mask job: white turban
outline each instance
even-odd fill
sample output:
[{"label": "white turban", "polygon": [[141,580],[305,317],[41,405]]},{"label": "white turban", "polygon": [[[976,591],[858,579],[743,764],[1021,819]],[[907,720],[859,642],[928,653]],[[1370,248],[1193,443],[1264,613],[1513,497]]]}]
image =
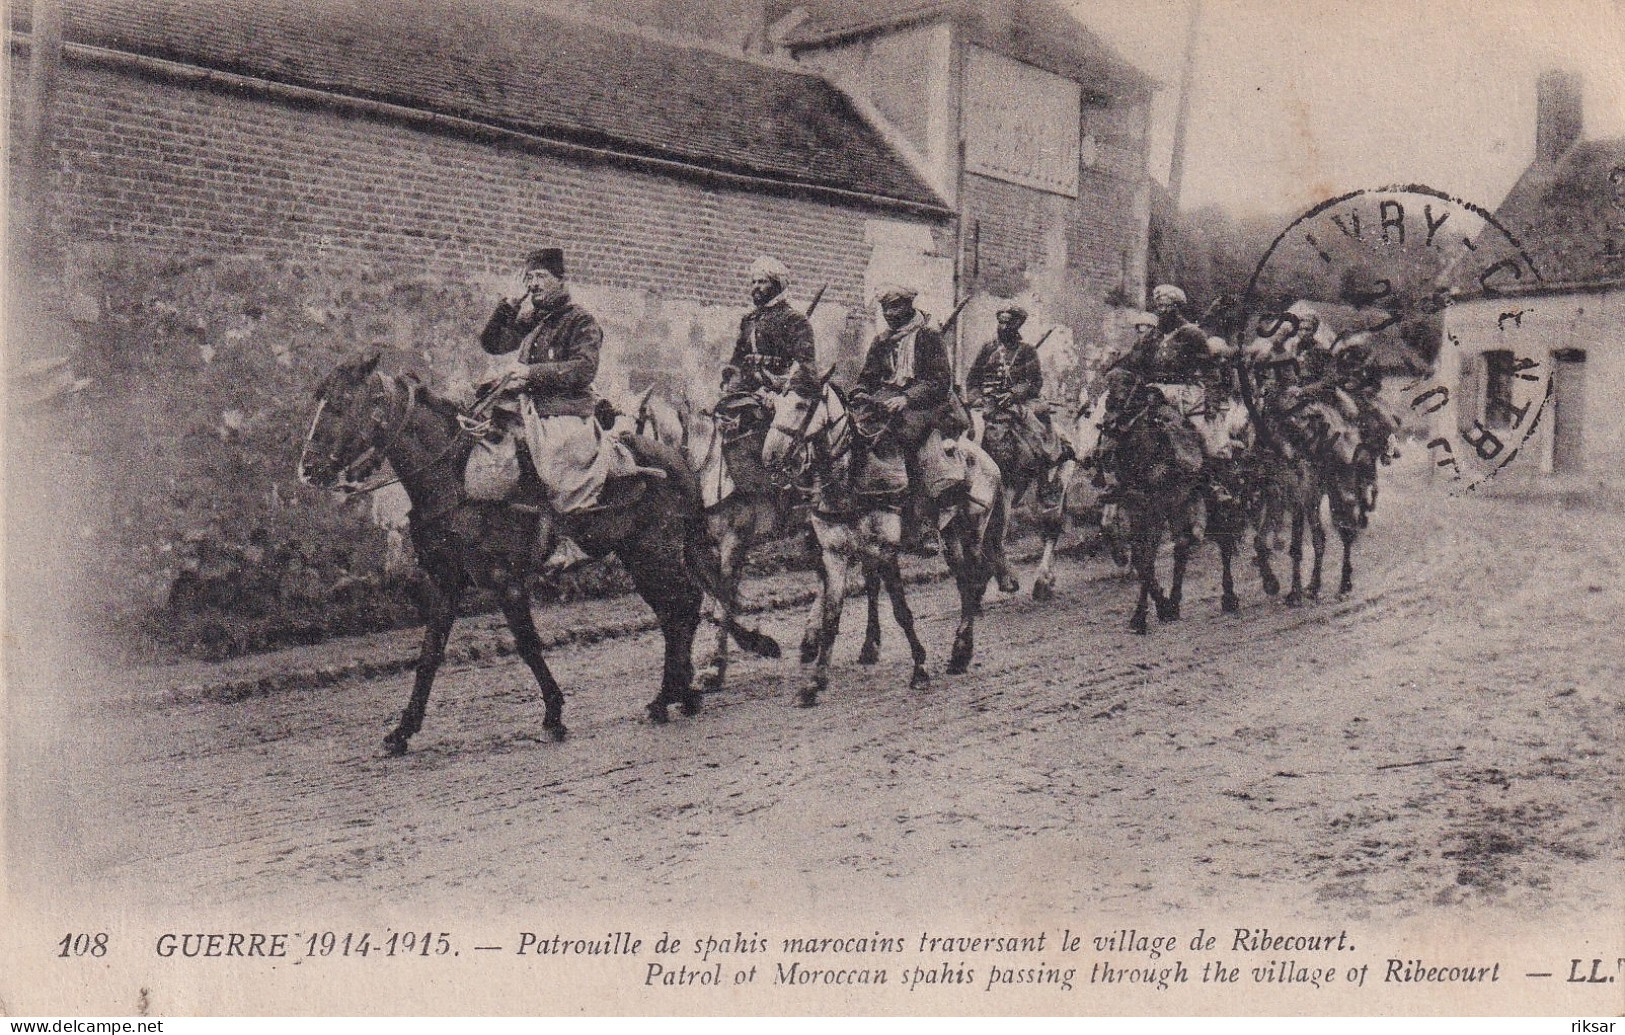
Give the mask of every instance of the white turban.
[{"label": "white turban", "polygon": [[1177,286],[1164,284],[1154,288],[1151,294],[1152,304],[1167,302],[1182,305],[1186,304],[1188,300],[1185,292]]},{"label": "white turban", "polygon": [[1128,323],[1133,327],[1150,326],[1157,326],[1160,321],[1154,314],[1145,311],[1136,310],[1127,312]]},{"label": "white turban", "polygon": [[753,280],[762,277],[775,281],[782,291],[788,289],[790,282],[787,267],[779,259],[769,256],[762,256],[753,261],[749,268],[749,277]]},{"label": "white turban", "polygon": [[890,303],[907,301],[911,302],[919,295],[916,289],[897,284],[885,284],[880,287],[877,293],[877,299],[883,305]]}]

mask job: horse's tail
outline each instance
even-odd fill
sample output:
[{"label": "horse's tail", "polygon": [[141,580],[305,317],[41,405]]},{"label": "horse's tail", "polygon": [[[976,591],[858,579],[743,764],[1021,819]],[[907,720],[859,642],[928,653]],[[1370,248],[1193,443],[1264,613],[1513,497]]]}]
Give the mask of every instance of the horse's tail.
[{"label": "horse's tail", "polygon": [[[640,436],[628,441],[641,463],[667,470],[667,483],[677,490],[680,496],[684,526],[684,566],[686,574],[696,587],[716,600],[728,603],[723,589],[719,549],[707,529],[697,476],[678,448]],[[722,620],[729,634],[741,648],[759,656],[777,658],[782,655],[777,641],[762,632],[745,628],[730,617]]]},{"label": "horse's tail", "polygon": [[[720,558],[717,546],[707,530],[702,516],[698,521],[690,523],[685,544],[685,567],[690,578],[701,591],[723,603],[737,603],[727,600],[723,589]],[[758,656],[777,659],[783,652],[774,638],[760,631],[742,626],[729,614],[717,620],[741,648]]]}]

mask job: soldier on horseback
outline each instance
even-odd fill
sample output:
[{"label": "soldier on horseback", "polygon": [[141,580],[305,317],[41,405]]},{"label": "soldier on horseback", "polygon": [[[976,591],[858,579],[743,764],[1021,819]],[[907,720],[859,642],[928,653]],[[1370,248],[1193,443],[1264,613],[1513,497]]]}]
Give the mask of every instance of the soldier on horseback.
[{"label": "soldier on horseback", "polygon": [[[1321,334],[1323,323],[1317,311],[1300,301],[1286,311],[1292,319],[1285,326],[1296,325],[1296,329],[1288,332],[1285,346],[1292,354],[1291,364],[1280,364],[1273,375],[1280,384],[1264,393],[1266,411],[1280,418],[1286,426],[1301,435],[1323,435],[1329,440],[1337,456],[1345,463],[1352,463],[1358,439],[1355,422],[1358,417],[1358,409],[1353,398],[1341,387],[1339,374],[1329,341]],[[1249,356],[1263,352],[1256,341],[1249,349]]]},{"label": "soldier on horseback", "polygon": [[764,256],[754,261],[749,270],[749,292],[754,308],[742,317],[733,356],[723,372],[722,389],[724,394],[751,392],[764,386],[768,378],[780,379],[792,373],[797,364],[810,368],[815,362],[814,336],[808,318],[786,303],[790,277],[784,264],[775,258]]},{"label": "soldier on horseback", "polygon": [[1021,330],[1029,315],[1020,306],[1008,306],[997,313],[998,330],[995,338],[982,346],[968,373],[966,385],[969,406],[983,412],[984,420],[1002,425],[1018,443],[1018,462],[1026,469],[1040,469],[1061,459],[1062,444],[1050,424],[1047,408],[1041,411],[1036,405],[1043,389],[1043,372],[1036,347],[1022,339]]},{"label": "soldier on horseback", "polygon": [[1124,423],[1136,415],[1138,408],[1132,404],[1134,391],[1154,388],[1165,404],[1156,407],[1158,415],[1171,425],[1189,426],[1197,437],[1197,454],[1188,461],[1196,467],[1206,469],[1213,497],[1220,503],[1233,499],[1229,466],[1232,451],[1227,420],[1230,403],[1227,378],[1221,364],[1230,347],[1221,338],[1211,337],[1185,316],[1186,294],[1174,285],[1158,285],[1151,294],[1151,311],[1156,324],[1136,319],[1137,341],[1113,371],[1115,384],[1108,395],[1108,419],[1103,427],[1100,467],[1108,471],[1115,462],[1115,444],[1120,438]]},{"label": "soldier on horseback", "polygon": [[1397,428],[1397,421],[1379,399],[1383,376],[1376,364],[1370,332],[1358,332],[1343,338],[1333,346],[1332,353],[1337,387],[1354,402],[1356,410],[1355,420],[1363,443],[1385,466],[1400,455],[1392,443],[1392,437]]},{"label": "soldier on horseback", "polygon": [[[555,512],[566,515],[594,508],[609,478],[641,475],[664,477],[662,470],[640,466],[620,436],[606,435],[595,417],[596,398],[593,390],[603,335],[594,317],[570,299],[565,282],[563,250],[550,246],[532,251],[525,262],[523,296],[500,301],[479,338],[485,353],[515,357],[502,377],[485,385],[480,409],[491,413],[498,433],[522,436],[538,478]],[[486,499],[505,498],[518,488],[517,467],[511,484],[494,486],[479,464],[470,464],[469,495]]]},{"label": "soldier on horseback", "polygon": [[[861,425],[887,428],[885,435],[901,454],[909,485],[905,508],[904,533],[907,546],[917,549],[925,538],[920,525],[926,499],[935,498],[950,484],[963,482],[963,470],[956,471],[944,447],[944,434],[956,436],[965,430],[955,419],[952,408],[953,375],[941,329],[933,325],[928,314],[915,309],[916,290],[904,287],[887,287],[880,292],[879,303],[886,328],[872,340],[853,394],[853,409]],[[853,469],[861,471],[865,464],[856,461]]]}]

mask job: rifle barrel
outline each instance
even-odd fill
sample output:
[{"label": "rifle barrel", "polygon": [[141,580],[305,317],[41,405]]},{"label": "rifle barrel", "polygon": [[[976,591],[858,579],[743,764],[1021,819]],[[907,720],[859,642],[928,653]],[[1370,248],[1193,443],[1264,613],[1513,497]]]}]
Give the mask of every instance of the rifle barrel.
[{"label": "rifle barrel", "polygon": [[815,294],[806,311],[805,316],[810,319],[820,303],[822,298],[827,290],[828,284],[824,283]]}]

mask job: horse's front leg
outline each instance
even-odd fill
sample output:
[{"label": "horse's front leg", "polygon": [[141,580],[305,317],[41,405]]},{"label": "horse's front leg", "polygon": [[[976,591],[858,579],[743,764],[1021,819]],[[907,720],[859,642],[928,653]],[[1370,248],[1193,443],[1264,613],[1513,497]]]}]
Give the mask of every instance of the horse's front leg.
[{"label": "horse's front leg", "polygon": [[1032,589],[1032,596],[1035,601],[1043,602],[1053,598],[1055,578],[1053,567],[1056,548],[1064,527],[1064,486],[1056,475],[1041,485],[1038,495],[1039,509],[1039,526],[1042,544],[1041,554]]},{"label": "horse's front leg", "polygon": [[[868,546],[871,556],[866,559],[866,566],[877,572],[890,598],[893,615],[908,644],[913,664],[910,680],[911,689],[925,689],[930,684],[925,665],[926,652],[916,630],[912,611],[907,601],[905,588],[899,565],[898,550],[901,538],[900,521],[896,515],[882,514],[869,517]],[[944,540],[945,548],[951,552],[953,548],[951,535]]]},{"label": "horse's front leg", "polygon": [[864,574],[866,605],[866,624],[864,641],[858,657],[859,665],[872,665],[878,662],[881,637],[879,614],[879,598],[882,586],[882,579],[876,566],[870,563],[864,563]]},{"label": "horse's front leg", "polygon": [[701,678],[702,688],[709,691],[719,690],[725,682],[729,649],[729,629],[736,617],[738,606],[737,596],[742,565],[748,542],[747,536],[738,526],[723,517],[709,519],[713,536],[718,542],[720,566],[720,599],[714,603],[721,611],[722,621],[717,624],[715,646],[706,670]]},{"label": "horse's front leg", "polygon": [[[1007,555],[1006,533],[1008,526],[1007,520],[1001,529],[995,545],[987,551],[990,557],[994,578],[1001,592],[1012,594],[1020,591],[1020,583],[1013,570]],[[1012,485],[1004,496],[1006,506],[1013,506],[1013,502],[1021,498],[1026,488],[1026,481],[1019,481]],[[1035,583],[1034,591],[1036,596],[1038,591]]]},{"label": "horse's front leg", "polygon": [[1334,508],[1333,520],[1343,544],[1343,554],[1339,585],[1339,595],[1344,596],[1352,591],[1352,546],[1358,534],[1359,527],[1363,527],[1363,513],[1359,513],[1359,498],[1351,499],[1345,495],[1340,513]]},{"label": "horse's front leg", "polygon": [[1270,563],[1271,541],[1276,534],[1282,517],[1282,509],[1274,492],[1266,489],[1258,515],[1253,542],[1256,564],[1264,593],[1269,596],[1276,596],[1280,590],[1280,583]]},{"label": "horse's front leg", "polygon": [[1234,613],[1239,611],[1239,599],[1235,591],[1232,570],[1233,559],[1237,549],[1240,532],[1235,530],[1226,530],[1217,536],[1221,562],[1221,613]]},{"label": "horse's front leg", "polygon": [[517,653],[530,668],[542,692],[545,709],[543,727],[555,741],[562,741],[568,733],[562,720],[563,693],[546,663],[543,646],[534,622],[529,595],[522,580],[516,578],[503,588],[502,605],[505,617],[514,636]]},{"label": "horse's front leg", "polygon": [[797,703],[804,708],[817,705],[817,696],[828,688],[830,660],[840,624],[849,575],[848,559],[853,531],[849,526],[827,526],[819,531],[823,593],[813,684],[801,691]]},{"label": "horse's front leg", "polygon": [[425,583],[422,610],[426,625],[416,666],[413,691],[398,725],[383,741],[388,755],[399,756],[406,752],[410,738],[421,730],[433,681],[444,656],[444,650],[457,613],[457,606],[463,588],[460,579],[447,579],[448,585],[442,586],[438,580],[432,578]]},{"label": "horse's front leg", "polygon": [[809,607],[799,653],[800,664],[811,664],[817,660],[819,647],[822,638],[824,607],[824,603],[829,594],[829,578],[822,560],[825,550],[822,540],[818,536],[815,529],[815,542],[819,551],[820,561],[814,597]]},{"label": "horse's front leg", "polygon": [[1160,613],[1163,603],[1162,592],[1156,581],[1155,564],[1161,536],[1161,527],[1158,523],[1136,519],[1136,527],[1132,529],[1132,557],[1134,568],[1138,576],[1140,590],[1136,607],[1130,621],[1130,631],[1139,634],[1146,634],[1149,602],[1156,601]]},{"label": "horse's front leg", "polygon": [[975,619],[979,615],[986,588],[988,572],[985,563],[968,540],[971,535],[963,525],[968,519],[968,515],[961,514],[954,519],[945,538],[948,545],[947,562],[953,574],[961,600],[961,611],[947,668],[947,673],[955,675],[967,672],[974,652]]},{"label": "horse's front leg", "polygon": [[1291,587],[1283,602],[1289,606],[1298,606],[1303,600],[1302,568],[1304,532],[1307,519],[1306,508],[1301,500],[1295,501],[1291,516],[1291,534],[1289,551],[1292,563],[1292,574]]},{"label": "horse's front leg", "polygon": [[1321,587],[1323,564],[1327,538],[1321,514],[1320,499],[1317,497],[1308,515],[1308,519],[1314,558],[1309,582],[1306,588],[1307,595],[1312,599],[1318,599]]},{"label": "horse's front leg", "polygon": [[1173,531],[1172,566],[1169,590],[1166,597],[1156,601],[1159,621],[1174,621],[1180,619],[1183,587],[1189,556],[1194,544],[1191,518],[1187,516],[1182,527]]}]

